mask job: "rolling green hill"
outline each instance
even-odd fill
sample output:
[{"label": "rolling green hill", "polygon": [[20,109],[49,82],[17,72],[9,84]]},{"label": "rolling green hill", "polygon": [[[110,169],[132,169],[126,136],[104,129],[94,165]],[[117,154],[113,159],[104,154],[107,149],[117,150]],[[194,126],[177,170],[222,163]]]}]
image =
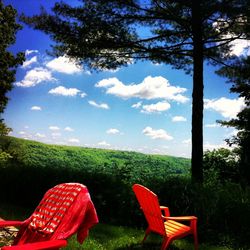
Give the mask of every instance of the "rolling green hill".
[{"label": "rolling green hill", "polygon": [[39,142],[21,139],[13,137],[0,137],[0,146],[2,150],[9,153],[13,157],[11,161],[16,161],[20,164],[27,167],[42,168],[50,167],[56,169],[68,168],[77,169],[82,169],[91,168],[98,169],[103,168],[117,170],[122,168],[136,171],[136,168],[153,171],[151,172],[159,171],[165,174],[189,174],[190,166],[190,160],[188,159],[169,156],[157,155],[150,155],[134,152],[102,149],[66,146],[52,145],[44,144]]},{"label": "rolling green hill", "polygon": [[[189,178],[190,163],[189,159],[157,155],[149,155],[133,152],[67,146],[49,145],[43,143],[11,137],[0,137],[0,149],[12,156],[7,160],[0,159],[0,196],[2,201],[33,207],[38,203],[46,190],[59,183],[70,182],[79,182],[85,184],[88,188],[102,220],[111,223],[112,221],[128,224],[133,224],[134,220],[128,220],[125,218],[138,218],[134,212],[137,205],[132,189],[133,183],[139,183],[158,191],[164,193],[174,185],[181,193]],[[170,200],[176,193],[168,191],[168,195],[163,195]],[[114,206],[114,201],[117,206]]]}]

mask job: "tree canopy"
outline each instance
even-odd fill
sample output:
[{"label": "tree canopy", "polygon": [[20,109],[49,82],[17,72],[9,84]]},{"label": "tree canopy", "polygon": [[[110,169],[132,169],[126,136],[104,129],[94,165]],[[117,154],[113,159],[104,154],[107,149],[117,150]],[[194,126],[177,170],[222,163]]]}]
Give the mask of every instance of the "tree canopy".
[{"label": "tree canopy", "polygon": [[207,60],[214,63],[223,62],[223,57],[230,53],[230,42],[236,39],[245,38],[245,33],[240,31],[240,27],[246,22],[246,12],[248,0],[210,0],[206,1],[188,0],[173,0],[169,1],[157,0],[149,0],[145,1],[133,0],[120,1],[114,0],[109,1],[99,0],[82,0],[81,5],[73,7],[63,2],[56,3],[53,9],[53,14],[48,14],[43,8],[40,14],[32,17],[23,16],[22,20],[36,29],[42,30],[49,35],[57,43],[53,47],[52,54],[56,56],[65,55],[92,69],[112,69],[131,63],[131,60],[150,60],[154,62],[170,64],[177,69],[182,69],[193,75],[193,99],[192,122],[192,176],[195,181],[201,182],[203,178],[202,164],[203,150],[203,61]]},{"label": "tree canopy", "polygon": [[235,58],[231,64],[231,67],[224,67],[219,70],[218,73],[228,78],[230,83],[232,83],[231,91],[235,93],[239,94],[240,97],[244,98],[245,106],[242,110],[238,113],[237,118],[226,121],[219,121],[222,125],[236,128],[238,132],[236,135],[226,141],[231,145],[233,144],[239,147],[240,164],[241,180],[245,183],[250,184],[250,122],[250,56],[246,56],[248,57]]},{"label": "tree canopy", "polygon": [[[20,25],[16,23],[16,19],[17,13],[15,9],[11,6],[4,6],[1,0],[0,3],[0,87],[1,85],[0,92],[0,115],[3,113],[8,101],[7,92],[13,88],[13,83],[15,80],[16,69],[24,60],[24,53],[18,53],[17,55],[13,55],[10,51],[8,51],[9,46],[15,43],[16,33],[21,29]],[[5,124],[2,118],[0,116],[0,135],[8,134],[9,130]]]}]

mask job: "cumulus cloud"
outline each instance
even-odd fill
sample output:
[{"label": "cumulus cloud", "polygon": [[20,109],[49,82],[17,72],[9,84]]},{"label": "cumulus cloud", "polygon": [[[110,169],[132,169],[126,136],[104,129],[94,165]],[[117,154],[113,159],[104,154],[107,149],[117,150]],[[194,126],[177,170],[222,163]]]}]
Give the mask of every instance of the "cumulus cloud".
[{"label": "cumulus cloud", "polygon": [[142,108],[141,112],[146,113],[159,113],[167,110],[171,107],[169,103],[165,101],[161,102],[160,102],[153,104],[147,105],[143,105]]},{"label": "cumulus cloud", "polygon": [[41,111],[43,109],[39,106],[33,106],[32,105],[31,110],[36,111]]},{"label": "cumulus cloud", "polygon": [[55,95],[70,96],[70,97],[75,96],[80,92],[82,92],[79,89],[75,88],[66,88],[63,86],[59,86],[55,88],[50,90],[48,93],[51,94]]},{"label": "cumulus cloud", "polygon": [[40,133],[36,133],[35,136],[39,138],[45,138],[46,136],[45,135]]},{"label": "cumulus cloud", "polygon": [[89,103],[89,104],[95,107],[103,109],[109,109],[109,108],[108,104],[104,103],[98,104],[94,101],[92,100],[87,102]]},{"label": "cumulus cloud", "polygon": [[26,68],[30,66],[32,64],[37,62],[37,56],[33,56],[31,59],[27,60],[24,62],[23,61],[22,68]]},{"label": "cumulus cloud", "polygon": [[28,48],[25,52],[25,56],[29,55],[33,53],[38,53],[38,50],[28,50]]},{"label": "cumulus cloud", "polygon": [[81,98],[83,98],[88,95],[84,92],[83,91],[80,95]]},{"label": "cumulus cloud", "polygon": [[79,144],[80,142],[80,140],[76,138],[70,138],[68,141],[68,142],[73,143]]},{"label": "cumulus cloud", "polygon": [[109,134],[118,134],[121,132],[117,129],[115,128],[111,128],[107,130],[106,133]]},{"label": "cumulus cloud", "polygon": [[191,145],[191,139],[189,138],[190,139],[186,139],[182,141],[182,143],[187,145]]},{"label": "cumulus cloud", "polygon": [[64,128],[65,131],[72,132],[75,130],[68,126]]},{"label": "cumulus cloud", "polygon": [[205,102],[204,108],[207,109],[213,110],[220,113],[223,117],[233,119],[231,118],[236,118],[237,114],[245,107],[244,98],[233,99],[229,99],[224,97],[221,98],[216,100],[214,99],[210,100],[208,99],[204,100]]},{"label": "cumulus cloud", "polygon": [[250,55],[250,41],[248,40],[237,39],[231,42],[232,47],[231,50],[232,48],[231,54],[238,56],[246,54],[244,55]]},{"label": "cumulus cloud", "polygon": [[205,127],[209,128],[213,128],[221,126],[217,123],[212,123],[214,124],[206,124]]},{"label": "cumulus cloud", "polygon": [[59,132],[54,132],[52,133],[51,134],[51,135],[53,138],[58,137],[62,136],[61,135],[61,133]]},{"label": "cumulus cloud", "polygon": [[52,60],[47,63],[46,62],[46,66],[50,69],[54,71],[61,72],[59,73],[71,74],[80,73],[82,70],[82,68],[75,63],[77,62],[72,59],[69,59],[69,58],[65,56],[61,56],[61,57],[56,58]]},{"label": "cumulus cloud", "polygon": [[160,99],[172,100],[183,103],[188,101],[188,98],[181,94],[188,89],[175,86],[171,86],[168,80],[160,76],[156,77],[147,76],[142,82],[138,84],[134,84],[126,85],[124,84],[116,78],[112,78],[104,79],[98,82],[95,86],[101,88],[107,88],[106,93],[114,95],[122,98],[127,99],[135,97],[149,100],[162,98]]},{"label": "cumulus cloud", "polygon": [[[242,55],[246,56],[250,55],[250,40],[245,39],[241,38],[242,39],[236,39],[230,42],[229,44],[231,45],[231,49],[229,52],[230,55],[240,56]],[[229,27],[229,21],[221,18],[218,22],[214,22],[213,25],[215,29],[219,32],[221,31],[221,27],[223,29]],[[236,36],[235,35],[231,33],[229,33],[225,35],[222,37],[225,39],[231,39]],[[243,23],[247,23],[247,19],[241,17],[237,20]]]},{"label": "cumulus cloud", "polygon": [[134,104],[130,107],[137,109],[141,107],[142,106],[142,102],[138,102]]},{"label": "cumulus cloud", "polygon": [[53,131],[57,131],[61,129],[60,128],[56,126],[50,126],[49,129]]},{"label": "cumulus cloud", "polygon": [[144,128],[142,132],[144,135],[148,136],[152,139],[159,139],[168,140],[172,140],[173,138],[172,136],[168,135],[166,131],[162,129],[155,130],[148,126],[149,127]]},{"label": "cumulus cloud", "polygon": [[102,141],[98,143],[99,146],[106,147],[110,147],[111,145],[105,141]]},{"label": "cumulus cloud", "polygon": [[16,86],[23,87],[32,87],[37,85],[42,82],[55,81],[56,81],[56,79],[52,77],[52,76],[51,72],[44,68],[40,67],[27,71],[25,76],[23,80],[19,82],[16,82]]},{"label": "cumulus cloud", "polygon": [[204,151],[206,150],[210,150],[210,151],[215,149],[224,148],[231,149],[226,143],[216,144],[212,144],[208,142],[205,142],[203,145]]},{"label": "cumulus cloud", "polygon": [[172,119],[173,122],[184,122],[188,120],[184,117],[182,116],[174,116]]}]

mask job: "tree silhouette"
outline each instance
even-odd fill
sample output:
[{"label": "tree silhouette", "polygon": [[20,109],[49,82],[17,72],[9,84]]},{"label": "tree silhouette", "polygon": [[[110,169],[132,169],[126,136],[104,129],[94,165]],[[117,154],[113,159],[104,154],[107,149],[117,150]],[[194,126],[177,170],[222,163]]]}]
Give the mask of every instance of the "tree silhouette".
[{"label": "tree silhouette", "polygon": [[[13,83],[15,80],[16,69],[24,60],[24,54],[19,52],[16,56],[7,50],[9,46],[15,43],[15,38],[17,31],[22,27],[16,23],[16,17],[17,13],[15,9],[11,6],[4,6],[1,0],[0,2],[0,115],[3,113],[9,99],[6,95],[8,91],[10,91],[13,87]],[[0,116],[0,135],[6,135],[10,130],[5,124],[2,118]]]}]

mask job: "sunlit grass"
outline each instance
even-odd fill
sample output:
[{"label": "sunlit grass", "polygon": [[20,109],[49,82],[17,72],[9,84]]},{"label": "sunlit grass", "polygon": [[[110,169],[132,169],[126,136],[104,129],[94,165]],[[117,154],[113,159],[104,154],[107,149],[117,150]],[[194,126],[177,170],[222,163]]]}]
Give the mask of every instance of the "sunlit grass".
[{"label": "sunlit grass", "polygon": [[[68,244],[65,250],[134,250],[159,250],[161,246],[162,239],[160,236],[153,234],[149,235],[145,243],[142,245],[142,240],[144,236],[144,229],[139,229],[119,226],[115,226],[106,224],[99,223],[90,230],[89,235],[81,246],[77,241],[76,236],[74,236],[68,240]],[[32,211],[23,207],[13,206],[9,204],[0,204],[0,217],[11,220],[12,219],[18,219],[22,220],[26,218],[30,215]],[[173,242],[168,250],[194,250],[193,243],[191,236],[188,241],[186,238],[179,240]],[[199,244],[199,250],[233,250],[230,248],[224,247],[212,246],[205,244]]]},{"label": "sunlit grass", "polygon": [[[76,237],[72,237],[69,241],[68,245],[65,249],[70,250],[74,249],[79,250],[124,250],[128,249],[147,250],[160,250],[162,240],[160,236],[151,234],[142,246],[141,242],[144,235],[144,230],[140,230],[132,228],[123,227],[117,226],[113,226],[105,224],[99,224],[90,230],[89,236],[84,242],[82,246],[77,242]],[[178,240],[173,243],[168,250],[194,250],[193,243],[183,239],[182,240]],[[199,248],[201,250],[231,250],[230,248],[224,247],[211,246],[207,245],[201,244]]]}]

